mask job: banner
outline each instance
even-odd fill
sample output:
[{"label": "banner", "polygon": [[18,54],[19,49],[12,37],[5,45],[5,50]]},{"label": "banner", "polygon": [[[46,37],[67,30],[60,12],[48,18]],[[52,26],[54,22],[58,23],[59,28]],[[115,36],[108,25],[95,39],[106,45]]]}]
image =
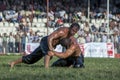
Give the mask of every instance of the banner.
[{"label": "banner", "polygon": [[[40,44],[41,43],[26,43],[25,50],[26,54],[29,54],[37,48]],[[60,45],[57,45],[55,49],[55,51],[60,52],[62,52],[62,48],[64,48]]]},{"label": "banner", "polygon": [[40,44],[41,43],[26,43],[25,50],[26,54],[29,54],[37,48]]},{"label": "banner", "polygon": [[[85,57],[109,57],[114,58],[114,45],[111,43],[97,43],[93,42],[95,43],[86,43],[83,45],[82,43],[82,47],[81,47],[80,47],[82,51],[84,54]],[[79,45],[81,46],[81,44]],[[83,48],[83,46],[84,46],[84,47]],[[83,51],[83,50],[84,50],[85,51]]]},{"label": "banner", "polygon": [[[104,57],[108,58],[106,57],[114,58],[114,47],[113,43],[100,43],[92,42],[94,43],[89,43],[81,44],[79,45],[81,49],[81,51],[84,55],[84,57]],[[34,50],[41,44],[38,43],[27,43],[25,49],[26,53],[29,54]],[[61,45],[57,45],[56,49],[54,49],[56,50],[54,51],[61,52],[63,51],[63,47]]]},{"label": "banner", "polygon": [[109,57],[114,57],[114,44],[112,43],[107,43],[107,52]]}]

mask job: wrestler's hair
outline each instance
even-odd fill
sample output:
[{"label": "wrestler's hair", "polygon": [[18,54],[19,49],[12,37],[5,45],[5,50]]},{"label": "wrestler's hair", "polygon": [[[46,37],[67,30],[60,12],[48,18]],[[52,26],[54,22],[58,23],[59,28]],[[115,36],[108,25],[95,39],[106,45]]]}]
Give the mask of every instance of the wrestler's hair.
[{"label": "wrestler's hair", "polygon": [[67,38],[64,38],[60,40],[60,44],[65,47],[67,48],[71,43],[71,39]]},{"label": "wrestler's hair", "polygon": [[72,23],[70,27],[69,26],[70,29],[74,27],[77,27],[79,31],[80,27],[81,26],[77,23]]}]

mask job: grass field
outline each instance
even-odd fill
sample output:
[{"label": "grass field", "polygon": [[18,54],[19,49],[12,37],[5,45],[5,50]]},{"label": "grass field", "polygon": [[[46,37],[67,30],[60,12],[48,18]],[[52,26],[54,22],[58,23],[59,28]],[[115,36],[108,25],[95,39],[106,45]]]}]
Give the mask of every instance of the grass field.
[{"label": "grass field", "polygon": [[[10,62],[22,56],[13,56],[9,55],[11,56],[0,56],[0,80],[120,80],[120,59],[110,58],[85,58],[85,68],[76,68],[78,69],[72,68],[65,68],[67,67],[62,68],[58,67],[56,68],[50,67],[49,69],[45,69],[43,66],[43,59],[34,64],[31,65],[21,64],[16,65],[14,68],[10,69],[10,66],[7,64]],[[58,58],[53,58],[51,62],[51,63],[57,59]]]}]

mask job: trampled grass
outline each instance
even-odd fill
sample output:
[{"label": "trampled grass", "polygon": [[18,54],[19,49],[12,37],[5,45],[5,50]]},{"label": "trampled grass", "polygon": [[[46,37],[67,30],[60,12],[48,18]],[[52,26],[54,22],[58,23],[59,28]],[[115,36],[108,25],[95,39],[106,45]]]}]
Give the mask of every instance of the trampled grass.
[{"label": "trampled grass", "polygon": [[[19,64],[14,67],[15,68],[10,69],[10,66],[7,64],[10,62],[21,57],[22,56],[0,56],[0,80],[120,80],[120,59],[110,58],[85,58],[85,68],[71,68],[63,67],[65,68],[57,67],[50,67],[49,69],[45,69],[43,65],[43,59],[34,64],[30,65],[24,64]],[[57,59],[56,57],[51,60],[51,64]]]}]

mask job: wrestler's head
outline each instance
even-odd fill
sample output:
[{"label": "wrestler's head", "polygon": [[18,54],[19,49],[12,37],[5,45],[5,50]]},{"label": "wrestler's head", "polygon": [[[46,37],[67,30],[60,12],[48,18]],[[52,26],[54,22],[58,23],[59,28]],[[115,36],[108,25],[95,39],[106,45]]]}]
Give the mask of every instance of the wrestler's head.
[{"label": "wrestler's head", "polygon": [[68,48],[71,44],[71,39],[67,38],[63,38],[65,39],[60,40],[60,44],[66,48]]},{"label": "wrestler's head", "polygon": [[77,23],[72,23],[69,29],[69,34],[70,36],[74,36],[80,28],[79,24]]}]

